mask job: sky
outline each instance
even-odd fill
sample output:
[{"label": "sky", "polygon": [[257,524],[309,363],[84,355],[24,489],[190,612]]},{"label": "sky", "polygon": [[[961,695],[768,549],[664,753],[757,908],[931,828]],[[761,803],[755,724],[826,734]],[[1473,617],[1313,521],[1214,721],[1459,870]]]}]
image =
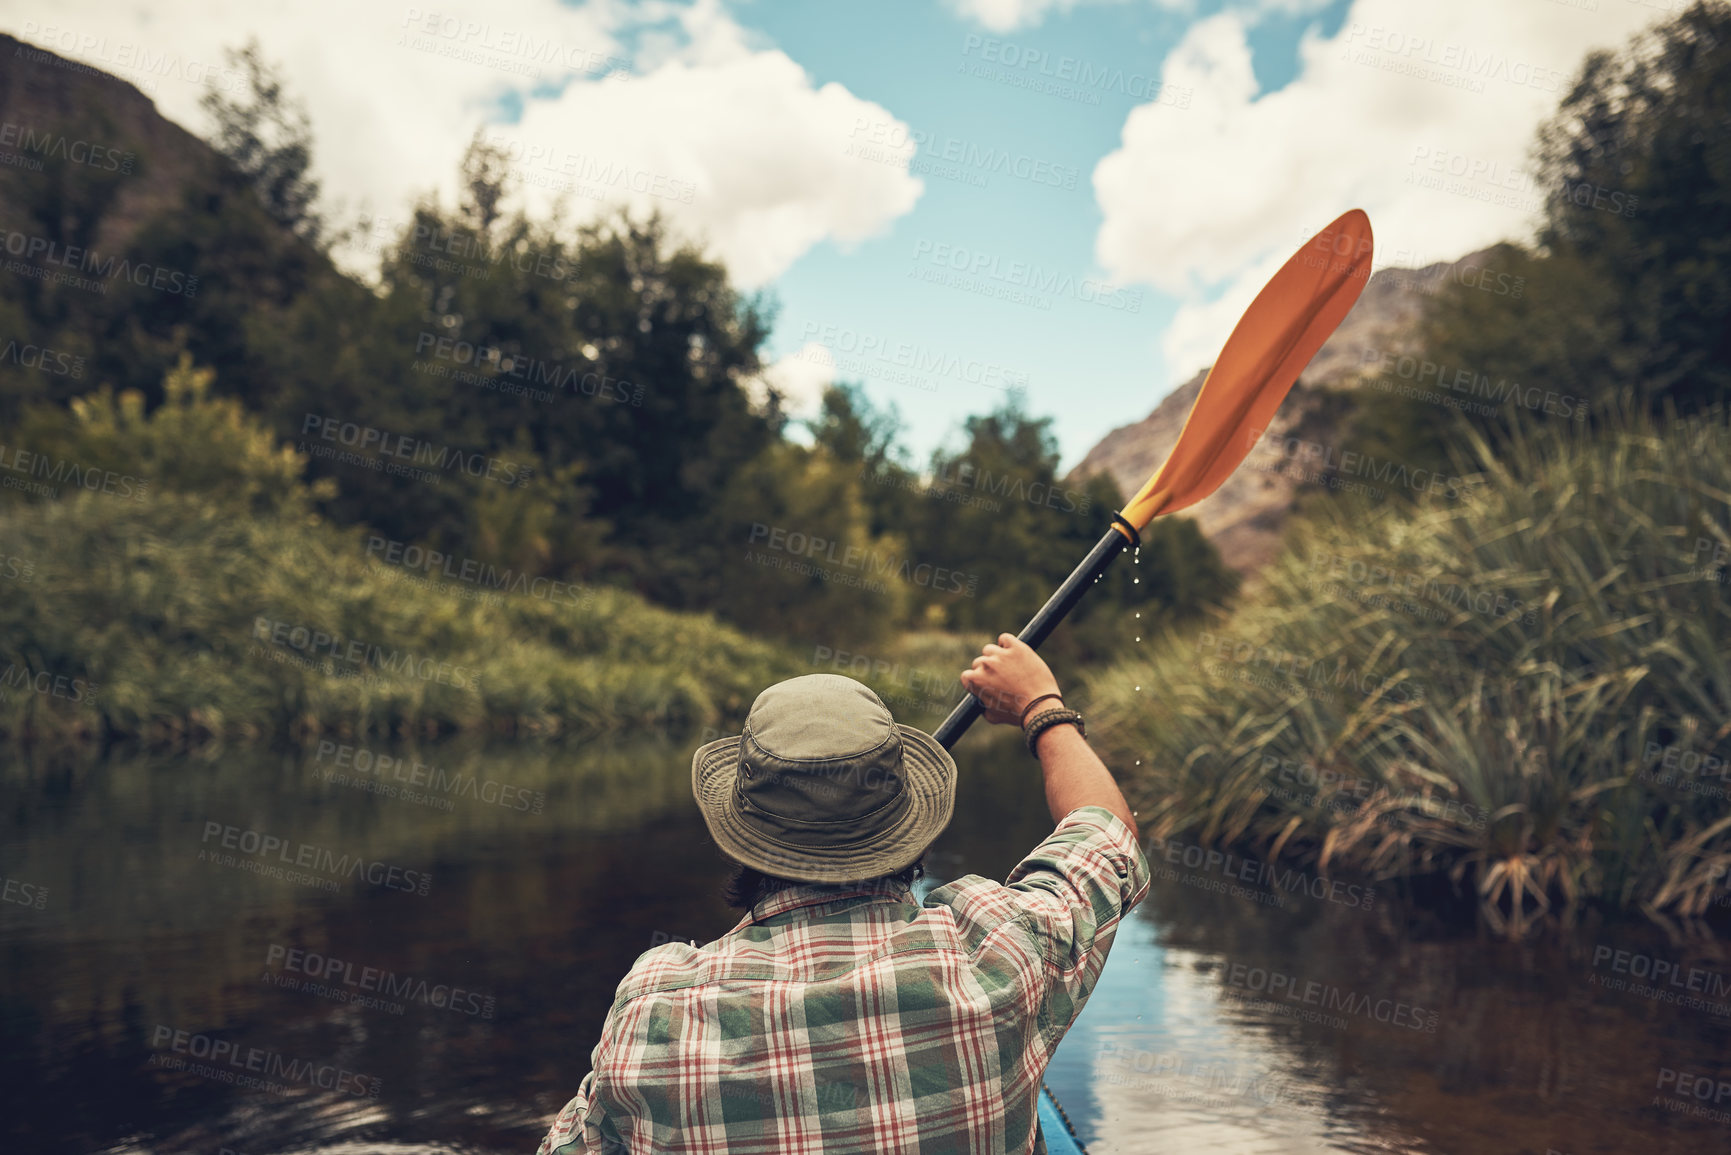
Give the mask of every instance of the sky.
[{"label": "sky", "polygon": [[[338,222],[400,223],[419,196],[454,204],[458,161],[477,130],[506,150],[528,211],[578,223],[621,205],[662,215],[776,308],[764,380],[807,415],[830,380],[860,382],[875,404],[897,408],[917,461],[938,446],[960,447],[963,420],[1014,400],[1052,422],[1066,469],[1111,429],[1138,420],[1212,358],[1257,290],[1308,237],[1350,207],[1368,211],[1377,237],[1377,267],[1451,260],[1501,239],[1529,239],[1544,192],[1529,175],[1532,138],[1593,49],[1615,49],[1683,0],[797,0],[388,2],[381,0],[0,0],[0,30],[134,81],[175,123],[207,136],[203,92],[239,93],[223,52],[255,37],[311,116],[315,173]],[[359,276],[377,267],[364,243],[340,255]]]}]

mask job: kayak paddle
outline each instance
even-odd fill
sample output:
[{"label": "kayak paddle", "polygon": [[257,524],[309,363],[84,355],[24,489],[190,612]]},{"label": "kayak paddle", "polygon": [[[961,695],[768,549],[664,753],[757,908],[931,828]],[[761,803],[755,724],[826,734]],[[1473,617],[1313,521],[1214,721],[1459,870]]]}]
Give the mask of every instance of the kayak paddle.
[{"label": "kayak paddle", "polygon": [[[1183,510],[1213,493],[1245,459],[1304,368],[1352,308],[1369,277],[1373,243],[1370,221],[1362,210],[1348,210],[1309,241],[1265,285],[1238,322],[1204,382],[1170,455],[1112,522],[1109,530],[1017,636],[1036,649],[1126,546],[1140,545],[1139,531],[1155,517]],[[958,705],[932,735],[947,749],[952,748],[984,708],[971,694]]]}]

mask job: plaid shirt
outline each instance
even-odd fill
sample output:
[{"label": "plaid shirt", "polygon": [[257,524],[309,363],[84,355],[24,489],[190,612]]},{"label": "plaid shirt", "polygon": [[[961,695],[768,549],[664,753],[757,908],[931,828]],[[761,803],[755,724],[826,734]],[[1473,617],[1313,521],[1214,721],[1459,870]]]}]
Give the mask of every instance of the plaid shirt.
[{"label": "plaid shirt", "polygon": [[588,1151],[756,1155],[816,1152],[1005,1153],[1046,1151],[1037,1126],[1037,1096],[1045,1067],[1097,983],[1120,919],[1147,894],[1150,864],[1122,821],[1100,806],[1072,811],[1002,884],[970,874],[933,890],[919,906],[906,884],[798,885],[765,897],[730,933],[704,947],[667,943],[642,954],[620,984],[583,1082],[540,1146],[540,1155]]}]

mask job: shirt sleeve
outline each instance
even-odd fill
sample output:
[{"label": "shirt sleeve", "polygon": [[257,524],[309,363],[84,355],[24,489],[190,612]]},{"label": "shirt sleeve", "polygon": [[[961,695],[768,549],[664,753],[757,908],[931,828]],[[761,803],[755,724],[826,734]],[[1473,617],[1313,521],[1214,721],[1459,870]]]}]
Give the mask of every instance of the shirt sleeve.
[{"label": "shirt sleeve", "polygon": [[537,1155],[572,1155],[580,1152],[623,1151],[617,1132],[594,1099],[595,1072],[591,1070],[581,1082],[577,1093],[562,1110],[538,1149]]},{"label": "shirt sleeve", "polygon": [[1150,886],[1151,872],[1147,857],[1122,820],[1103,807],[1086,805],[1065,816],[1053,833],[1013,870],[1005,882],[1018,908],[1020,921],[1031,930],[1047,963],[1049,986],[1040,1014],[1040,1028],[1054,1039],[1061,1037],[1082,1009],[1095,986],[1122,917],[1143,899]]}]

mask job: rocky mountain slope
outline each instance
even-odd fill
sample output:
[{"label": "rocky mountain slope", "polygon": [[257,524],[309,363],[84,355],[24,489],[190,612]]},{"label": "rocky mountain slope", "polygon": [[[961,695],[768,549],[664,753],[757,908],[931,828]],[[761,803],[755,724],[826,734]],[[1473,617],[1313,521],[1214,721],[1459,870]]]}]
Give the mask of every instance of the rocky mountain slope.
[{"label": "rocky mountain slope", "polygon": [[[1371,376],[1385,354],[1411,351],[1425,304],[1442,285],[1452,280],[1476,281],[1487,269],[1487,250],[1451,263],[1436,263],[1421,269],[1387,267],[1373,274],[1352,311],[1309,364],[1249,459],[1215,493],[1187,511],[1221,552],[1226,563],[1243,574],[1253,572],[1278,554],[1284,527],[1306,474],[1305,455],[1290,455],[1281,443],[1296,437],[1340,453],[1343,428],[1350,408],[1350,394]],[[1102,471],[1111,475],[1126,496],[1138,490],[1169,454],[1206,376],[1205,368],[1168,396],[1143,420],[1115,429],[1094,446],[1070,474],[1070,484]]]},{"label": "rocky mountain slope", "polygon": [[[144,223],[159,212],[176,210],[198,166],[214,163],[209,145],[160,115],[151,99],[128,81],[0,33],[0,197],[0,209],[15,228],[52,209],[61,226],[50,239],[106,252],[122,251]],[[70,162],[79,179],[62,184],[54,181],[55,161]],[[83,219],[102,218],[95,235],[83,235]],[[100,210],[89,198],[113,198]]]}]

